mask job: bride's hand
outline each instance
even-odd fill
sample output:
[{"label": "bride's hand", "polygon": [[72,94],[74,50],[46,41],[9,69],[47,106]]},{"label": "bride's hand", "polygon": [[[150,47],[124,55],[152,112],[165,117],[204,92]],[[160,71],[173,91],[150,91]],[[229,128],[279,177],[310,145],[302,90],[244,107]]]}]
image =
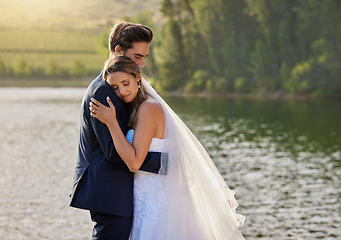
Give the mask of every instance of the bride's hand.
[{"label": "bride's hand", "polygon": [[96,118],[105,124],[109,125],[115,122],[116,120],[116,113],[115,108],[109,97],[106,98],[106,99],[109,105],[109,107],[107,107],[95,99],[93,98],[91,98],[90,107],[89,106],[90,111],[90,115],[95,118]]}]

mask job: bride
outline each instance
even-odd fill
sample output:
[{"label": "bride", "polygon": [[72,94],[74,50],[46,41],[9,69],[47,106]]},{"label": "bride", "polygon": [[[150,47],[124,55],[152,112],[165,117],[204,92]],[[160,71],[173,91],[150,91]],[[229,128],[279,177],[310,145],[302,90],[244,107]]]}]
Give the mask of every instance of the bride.
[{"label": "bride", "polygon": [[[91,115],[106,124],[111,134],[116,149],[131,171],[135,172],[134,179],[134,214],[131,240],[166,239],[171,240],[178,239],[182,240],[193,239],[244,239],[239,229],[245,221],[245,217],[236,213],[237,203],[234,196],[234,192],[230,190],[206,151],[197,139],[182,121],[146,81],[141,77],[140,68],[129,57],[120,56],[107,60],[103,72],[103,78],[113,89],[120,99],[131,105],[132,111],[130,122],[131,129],[125,137],[117,123],[115,108],[108,97],[109,108],[94,99],[90,105]],[[164,152],[161,158],[162,163],[158,174],[138,171],[148,151]]]}]

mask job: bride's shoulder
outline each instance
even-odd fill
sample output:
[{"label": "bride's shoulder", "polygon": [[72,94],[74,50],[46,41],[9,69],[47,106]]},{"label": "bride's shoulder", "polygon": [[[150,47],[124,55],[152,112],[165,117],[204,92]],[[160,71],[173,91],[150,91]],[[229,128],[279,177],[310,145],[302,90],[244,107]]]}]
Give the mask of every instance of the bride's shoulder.
[{"label": "bride's shoulder", "polygon": [[160,103],[156,100],[152,98],[149,98],[145,100],[139,107],[137,115],[138,115],[138,118],[143,118],[146,120],[151,120],[164,119],[164,112],[162,107]]},{"label": "bride's shoulder", "polygon": [[150,97],[148,98],[140,105],[140,109],[146,111],[151,111],[155,112],[155,111],[159,112],[163,112],[163,110],[161,104],[155,99]]}]

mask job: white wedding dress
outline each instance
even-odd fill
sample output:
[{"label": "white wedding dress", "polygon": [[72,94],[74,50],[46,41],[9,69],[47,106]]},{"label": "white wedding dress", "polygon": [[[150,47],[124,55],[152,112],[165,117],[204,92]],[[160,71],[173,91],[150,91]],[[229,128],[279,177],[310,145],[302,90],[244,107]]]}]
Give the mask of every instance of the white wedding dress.
[{"label": "white wedding dress", "polygon": [[[139,171],[135,174],[134,183],[134,214],[131,240],[239,240],[244,239],[239,229],[244,223],[245,217],[236,212],[238,204],[234,196],[235,194],[228,186],[205,149],[191,131],[177,115],[146,81],[142,77],[142,83],[145,91],[160,103],[164,111],[165,117],[165,139],[153,139],[149,151],[167,152],[161,156],[161,166],[159,174],[155,174]],[[128,141],[132,142],[133,130],[127,134]]]},{"label": "white wedding dress", "polygon": [[[165,175],[161,175],[138,170],[134,175],[134,206],[133,225],[130,240],[148,240],[157,239],[157,232],[159,228],[158,224],[160,220],[160,212],[161,206],[164,202],[164,193]],[[151,152],[167,152],[167,139],[153,138],[149,150]],[[132,145],[134,130],[132,129],[128,131],[126,138]]]}]

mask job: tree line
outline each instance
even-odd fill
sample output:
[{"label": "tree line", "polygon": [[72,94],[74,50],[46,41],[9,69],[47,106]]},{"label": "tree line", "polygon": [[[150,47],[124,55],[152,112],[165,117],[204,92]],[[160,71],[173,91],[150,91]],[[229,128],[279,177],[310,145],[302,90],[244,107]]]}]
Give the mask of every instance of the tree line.
[{"label": "tree line", "polygon": [[[141,23],[151,27],[155,37],[151,45],[150,54],[144,71],[159,88],[168,91],[208,92],[254,94],[286,94],[320,97],[341,97],[341,0],[256,0],[161,0],[161,8],[162,18],[155,23],[152,18],[153,12],[142,12],[133,18],[123,17],[128,21]],[[33,68],[24,56],[19,56],[11,67],[0,55],[0,76],[31,76],[68,78],[69,77],[80,77],[91,74],[98,74],[102,66],[95,67],[96,72],[88,70],[83,59],[75,59],[68,68],[63,67],[54,59],[47,60],[43,67]],[[108,58],[108,29],[97,38],[97,55],[104,59]]]},{"label": "tree line", "polygon": [[0,56],[0,77],[13,77],[20,78],[24,77],[35,78],[78,78],[83,77],[89,74],[90,72],[86,67],[83,61],[77,58],[73,60],[72,64],[68,68],[64,68],[60,66],[60,64],[56,60],[52,58],[47,61],[44,67],[32,67],[29,62],[24,55],[19,55],[12,65],[6,64],[5,60]]},{"label": "tree line", "polygon": [[162,26],[152,23],[150,19],[142,14],[135,19],[153,27],[156,38],[152,46],[150,68],[146,71],[157,78],[162,88],[168,91],[177,90],[222,92],[257,93],[279,93],[297,95],[306,95],[320,97],[332,97],[341,96],[341,0],[292,0],[288,1],[278,0],[168,0],[162,0],[161,11],[166,21]]}]

